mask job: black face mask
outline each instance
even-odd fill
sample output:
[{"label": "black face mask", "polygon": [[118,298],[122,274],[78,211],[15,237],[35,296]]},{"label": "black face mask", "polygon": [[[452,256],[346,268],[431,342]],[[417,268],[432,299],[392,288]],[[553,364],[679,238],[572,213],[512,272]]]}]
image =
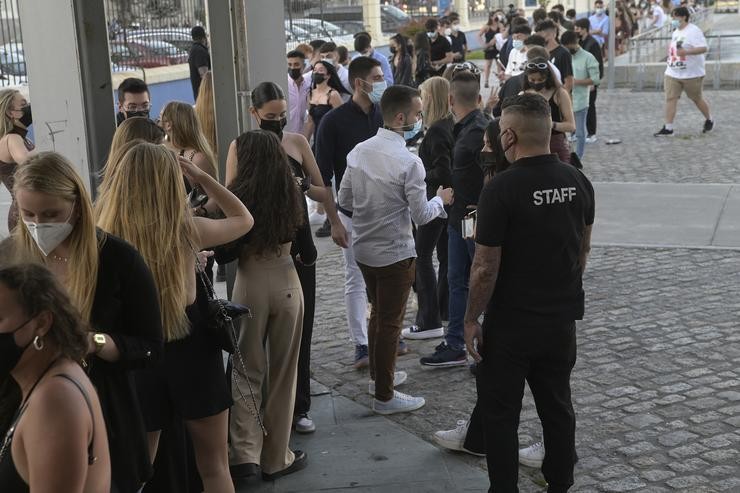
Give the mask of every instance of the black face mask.
[{"label": "black face mask", "polygon": [[324,82],[327,78],[324,74],[317,73],[313,73],[312,79],[315,85],[318,85]]},{"label": "black face mask", "polygon": [[496,153],[492,151],[480,151],[481,163],[486,168],[494,168],[496,165]]},{"label": "black face mask", "polygon": [[17,346],[14,338],[14,334],[25,326],[30,320],[29,319],[14,330],[9,332],[0,334],[0,381],[4,380],[5,378],[10,372],[15,367],[25,351],[31,343],[28,344],[24,347]]},{"label": "black face mask", "polygon": [[287,118],[283,117],[282,119],[278,120],[268,120],[260,119],[259,125],[262,130],[269,131],[275,133],[278,137],[282,139],[283,133],[283,129],[287,124]]},{"label": "black face mask", "polygon": [[30,127],[32,124],[32,119],[31,106],[32,105],[28,104],[22,108],[22,110],[23,114],[19,120],[21,124],[22,124],[26,127]]},{"label": "black face mask", "polygon": [[545,88],[546,86],[546,82],[542,82],[536,83],[529,82],[529,84],[530,88],[536,91],[539,91]]},{"label": "black face mask", "polygon": [[397,49],[394,47],[390,47],[390,53],[395,55],[397,53]]},{"label": "black face mask", "polygon": [[301,78],[303,74],[302,69],[298,68],[293,68],[295,69],[288,69],[288,73],[292,80],[297,80]]},{"label": "black face mask", "polygon": [[116,126],[120,126],[127,118],[138,117],[150,118],[150,111],[133,111],[123,112],[119,111],[116,116]]},{"label": "black face mask", "polygon": [[572,55],[575,55],[578,51],[578,49],[574,48],[570,48],[569,50]]}]

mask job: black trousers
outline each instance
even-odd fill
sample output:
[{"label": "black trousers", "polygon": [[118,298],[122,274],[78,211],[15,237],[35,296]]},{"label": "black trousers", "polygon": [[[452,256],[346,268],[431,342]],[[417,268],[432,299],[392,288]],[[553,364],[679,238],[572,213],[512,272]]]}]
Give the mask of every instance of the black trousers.
[{"label": "black trousers", "polygon": [[301,342],[298,361],[296,395],[294,410],[295,415],[308,413],[311,406],[310,383],[311,374],[310,369],[310,357],[315,310],[316,288],[316,265],[306,266],[297,262],[294,262],[300,281],[304,298],[304,312]]},{"label": "black trousers", "polygon": [[[447,320],[449,293],[447,274],[447,219],[438,218],[422,226],[417,226],[415,239],[417,256],[416,265],[415,286],[418,299],[418,309],[416,319],[416,325],[425,330],[436,329],[442,326],[442,320]],[[435,273],[433,262],[433,255],[436,247],[439,266],[439,272]]]},{"label": "black trousers", "polygon": [[597,127],[597,118],[595,102],[596,102],[598,88],[594,86],[594,89],[589,92],[589,105],[587,115],[587,120],[586,124],[587,130],[587,136],[596,135]]},{"label": "black trousers", "polygon": [[530,386],[543,430],[545,453],[542,471],[547,482],[549,493],[565,492],[574,483],[573,474],[575,459],[575,416],[571,400],[570,375],[576,360],[575,322],[556,324],[548,328],[494,327],[484,324],[484,346],[477,384],[479,409],[485,440],[489,476],[491,484],[490,492],[501,493],[518,492],[518,430],[525,380]]}]

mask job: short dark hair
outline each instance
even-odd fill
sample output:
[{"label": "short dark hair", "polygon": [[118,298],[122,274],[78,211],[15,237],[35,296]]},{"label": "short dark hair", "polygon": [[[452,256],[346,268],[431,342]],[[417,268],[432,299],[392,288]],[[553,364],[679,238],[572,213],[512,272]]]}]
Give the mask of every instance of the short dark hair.
[{"label": "short dark hair", "polygon": [[427,32],[430,32],[438,30],[439,24],[437,20],[433,18],[429,18],[425,23],[425,28]]},{"label": "short dark hair", "polygon": [[441,17],[438,22],[439,26],[450,25],[451,23],[449,19],[450,18],[445,17]]},{"label": "short dark hair", "polygon": [[359,31],[353,35],[353,38],[355,38],[362,35],[365,36],[369,37],[372,41],[372,37],[369,32],[365,31]]},{"label": "short dark hair", "polygon": [[460,16],[459,13],[456,12],[452,12],[447,16],[451,23],[452,22],[458,21],[460,20]]},{"label": "short dark hair", "polygon": [[573,31],[567,31],[563,33],[561,37],[561,41],[560,41],[562,45],[568,45],[577,44],[578,42],[578,35]]},{"label": "short dark hair", "polygon": [[357,78],[364,79],[369,75],[373,68],[381,66],[380,62],[374,58],[365,56],[360,56],[351,61],[348,70],[348,82],[353,89]]},{"label": "short dark hair", "polygon": [[291,50],[291,51],[287,53],[286,58],[299,58],[305,60],[305,58],[306,58],[304,53],[298,50]]},{"label": "short dark hair", "polygon": [[539,9],[534,10],[532,14],[532,18],[535,24],[536,24],[547,19],[547,14],[546,10],[542,8],[537,8]]},{"label": "short dark hair", "polygon": [[320,39],[310,40],[309,45],[315,50],[313,51],[317,51],[327,42],[324,40]]},{"label": "short dark hair", "polygon": [[191,36],[193,40],[201,40],[206,38],[206,34],[205,29],[201,26],[194,26],[191,30]]},{"label": "short dark hair", "polygon": [[679,7],[673,9],[671,13],[672,17],[684,17],[688,23],[690,17],[690,12],[687,7],[683,6],[679,6]]},{"label": "short dark hair", "polygon": [[565,8],[563,4],[557,4],[552,7],[552,10],[557,10],[563,12],[565,11]]},{"label": "short dark hair", "polygon": [[599,4],[603,5],[604,4],[603,0],[595,0],[594,4]]},{"label": "short dark hair", "polygon": [[524,34],[528,36],[532,35],[531,34],[531,27],[527,24],[523,24],[519,25],[516,25],[511,28],[511,34]]},{"label": "short dark hair", "polygon": [[123,103],[126,93],[137,94],[145,93],[149,94],[149,90],[147,84],[143,80],[138,78],[131,77],[123,80],[120,84],[118,88],[118,97],[119,103]]},{"label": "short dark hair", "polygon": [[479,76],[469,71],[461,71],[453,76],[450,87],[450,94],[452,94],[456,100],[467,106],[474,106],[477,104],[480,93],[480,83]]},{"label": "short dark hair", "polygon": [[523,17],[513,17],[511,20],[511,26],[520,25],[529,25],[529,23],[527,19]]},{"label": "short dark hair", "polygon": [[590,22],[588,18],[580,18],[582,19],[578,19],[574,22],[574,26],[584,30],[588,32],[589,30],[590,32]]},{"label": "short dark hair", "polygon": [[576,10],[574,9],[568,9],[566,12],[566,16],[571,18],[571,19],[576,17]]},{"label": "short dark hair", "polygon": [[536,34],[534,34],[530,36],[525,40],[524,41],[524,45],[527,46],[538,46],[543,47],[547,44],[546,43],[545,39],[541,36]]},{"label": "short dark hair", "polygon": [[344,46],[338,46],[337,48],[337,52],[339,56],[339,58],[338,63],[343,64],[349,57],[349,53],[348,49]]},{"label": "short dark hair", "polygon": [[562,22],[564,18],[562,14],[558,11],[553,10],[548,13],[548,18],[559,24],[560,23]]},{"label": "short dark hair", "polygon": [[371,37],[365,33],[355,36],[354,41],[354,45],[355,51],[360,52],[358,53],[363,53],[369,49],[371,45]]},{"label": "short dark hair", "polygon": [[392,121],[398,113],[402,113],[406,114],[411,110],[411,106],[414,98],[421,96],[418,90],[404,85],[393,85],[385,90],[380,101],[380,105],[384,121],[388,123]]},{"label": "short dark hair", "polygon": [[548,118],[551,116],[550,107],[548,101],[538,94],[525,93],[518,95],[512,96],[505,99],[502,104],[502,112],[507,111],[512,111],[522,115],[528,118]]},{"label": "short dark hair", "polygon": [[539,32],[547,30],[552,30],[557,31],[558,29],[555,23],[551,20],[547,19],[537,24],[535,28],[535,32]]},{"label": "short dark hair", "polygon": [[335,51],[336,51],[337,47],[336,43],[329,41],[322,45],[319,50],[320,53],[329,53]]}]

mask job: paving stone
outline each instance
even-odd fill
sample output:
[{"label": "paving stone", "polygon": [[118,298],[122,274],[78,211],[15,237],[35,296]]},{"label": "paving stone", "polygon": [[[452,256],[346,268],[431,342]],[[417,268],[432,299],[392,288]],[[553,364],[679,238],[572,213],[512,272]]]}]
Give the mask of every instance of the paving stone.
[{"label": "paving stone", "polygon": [[708,482],[707,478],[697,475],[692,476],[685,476],[673,478],[666,481],[666,484],[676,489],[695,487]]},{"label": "paving stone", "polygon": [[658,440],[662,445],[667,446],[675,446],[680,444],[684,442],[699,437],[696,434],[686,431],[682,430],[668,433],[658,438]]},{"label": "paving stone", "polygon": [[630,476],[617,480],[605,481],[600,487],[601,491],[608,492],[626,492],[638,490],[646,486],[647,485],[636,476]]},{"label": "paving stone", "polygon": [[636,428],[642,428],[654,425],[663,421],[663,419],[657,416],[650,414],[638,414],[640,415],[629,416],[624,418],[624,422]]},{"label": "paving stone", "polygon": [[651,470],[642,472],[642,477],[647,480],[653,482],[659,482],[676,476],[676,472],[665,470]]}]

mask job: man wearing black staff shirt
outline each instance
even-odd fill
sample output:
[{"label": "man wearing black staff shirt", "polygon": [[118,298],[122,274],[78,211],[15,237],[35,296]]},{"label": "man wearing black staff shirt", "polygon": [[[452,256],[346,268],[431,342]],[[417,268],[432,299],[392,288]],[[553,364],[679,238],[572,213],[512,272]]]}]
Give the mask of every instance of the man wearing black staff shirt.
[{"label": "man wearing black staff shirt", "polygon": [[572,57],[569,51],[561,45],[558,40],[558,26],[551,20],[546,20],[536,25],[535,32],[545,38],[546,42],[545,48],[548,50],[551,61],[558,69],[561,75],[561,81],[568,92],[572,91],[573,83],[573,78]]},{"label": "man wearing black staff shirt", "polygon": [[197,100],[199,90],[202,78],[211,69],[211,63],[206,32],[202,26],[196,26],[191,29],[191,34],[193,41],[189,54],[188,62],[190,71],[190,78],[194,99]]},{"label": "man wearing black staff shirt", "polygon": [[[526,94],[508,99],[504,104],[500,127],[501,144],[512,165],[486,185],[480,197],[477,216],[476,252],[471,271],[469,300],[465,317],[465,339],[468,350],[479,364],[478,397],[483,416],[491,491],[517,492],[518,470],[518,444],[517,431],[525,380],[531,389],[543,427],[546,453],[542,468],[550,492],[565,492],[573,483],[573,468],[575,461],[575,417],[571,401],[570,375],[576,359],[575,320],[581,320],[585,311],[582,277],[586,264],[594,215],[594,191],[588,179],[575,168],[559,161],[548,149],[552,122],[548,103],[538,95]],[[477,319],[485,312],[483,329]]]},{"label": "man wearing black staff shirt", "polygon": [[456,123],[452,131],[455,139],[452,162],[452,180],[455,199],[449,213],[448,234],[449,322],[445,341],[436,347],[432,355],[420,358],[421,365],[441,367],[463,366],[467,364],[463,328],[463,320],[468,292],[468,281],[474,250],[474,243],[472,239],[463,237],[462,222],[465,215],[475,208],[483,183],[483,174],[480,158],[480,152],[483,147],[483,137],[489,122],[479,107],[480,101],[480,82],[478,76],[465,70],[454,75],[451,84],[449,100]]},{"label": "man wearing black staff shirt", "polygon": [[447,26],[442,27],[436,19],[430,19],[426,21],[425,26],[431,44],[430,53],[430,59],[433,69],[430,71],[431,75],[441,76],[444,72],[447,64],[453,62],[453,55],[452,46],[450,42],[444,34],[444,30]]},{"label": "man wearing black staff shirt", "polygon": [[[349,101],[327,113],[322,119],[318,128],[315,142],[316,158],[326,187],[331,195],[332,178],[334,178],[337,193],[347,166],[347,155],[358,144],[376,135],[383,122],[379,103],[386,85],[379,61],[373,58],[361,56],[354,59],[349,65],[349,82],[353,89],[353,96]],[[368,366],[368,348],[366,310],[367,298],[365,283],[360,270],[356,262],[351,244],[352,224],[352,212],[338,208],[333,201],[326,201],[326,212],[331,225],[331,236],[335,243],[342,247],[345,263],[345,303],[350,336],[355,344],[355,367],[359,369]]]}]

